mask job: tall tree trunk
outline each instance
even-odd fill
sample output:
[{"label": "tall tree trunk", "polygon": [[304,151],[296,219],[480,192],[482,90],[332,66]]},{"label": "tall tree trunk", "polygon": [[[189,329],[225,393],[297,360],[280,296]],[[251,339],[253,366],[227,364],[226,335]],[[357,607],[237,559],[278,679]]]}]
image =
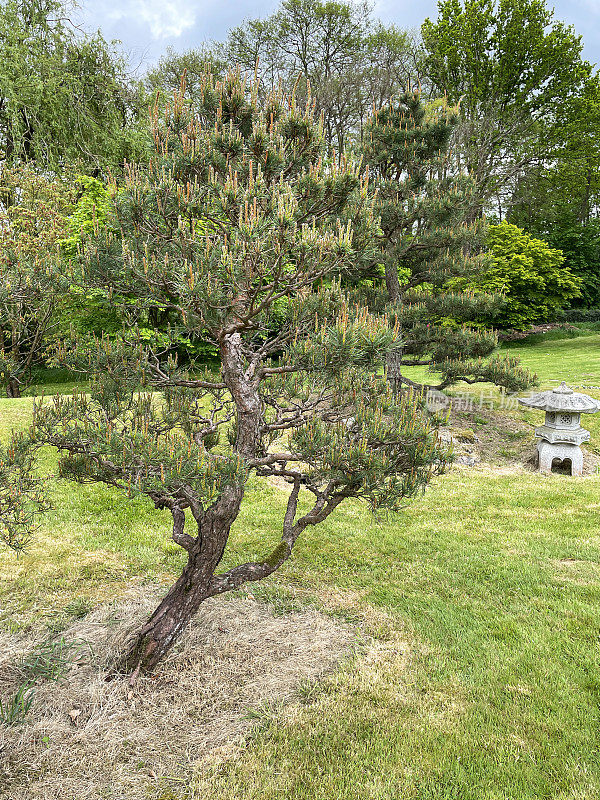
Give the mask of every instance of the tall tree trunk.
[{"label": "tall tree trunk", "polygon": [[398,269],[397,264],[389,260],[385,265],[385,278],[389,301],[392,303],[399,303],[401,298],[401,288],[398,273]]},{"label": "tall tree trunk", "polygon": [[579,221],[583,224],[588,224],[590,220],[590,203],[591,189],[592,171],[588,168],[586,171],[586,181],[583,189],[578,216]]},{"label": "tall tree trunk", "polygon": [[6,391],[9,398],[20,398],[21,396],[20,385],[18,379],[14,378],[10,378],[7,385]]},{"label": "tall tree trunk", "polygon": [[[392,389],[396,393],[400,391],[402,384],[402,361],[403,349],[400,344],[389,351],[386,358],[386,367],[387,379]],[[385,265],[385,274],[386,286],[390,302],[399,305],[401,301],[401,288],[398,275],[398,269],[396,264],[388,261]]]},{"label": "tall tree trunk", "polygon": [[394,392],[397,393],[401,390],[403,380],[402,375],[402,361],[403,349],[400,345],[388,351],[386,359],[386,371],[388,383]]}]

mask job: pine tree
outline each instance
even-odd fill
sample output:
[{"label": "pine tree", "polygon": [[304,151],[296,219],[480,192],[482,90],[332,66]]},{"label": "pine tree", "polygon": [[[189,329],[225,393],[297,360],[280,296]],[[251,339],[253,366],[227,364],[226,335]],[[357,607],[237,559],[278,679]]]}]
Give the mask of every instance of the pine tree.
[{"label": "pine tree", "polygon": [[[101,482],[121,488],[128,496],[144,495],[172,516],[172,538],[189,556],[182,574],[144,626],[116,669],[134,673],[154,668],[205,599],[269,576],[287,560],[301,532],[322,522],[347,498],[365,499],[374,509],[397,510],[443,468],[447,457],[421,407],[420,397],[409,393],[397,399],[378,372],[398,333],[387,317],[349,303],[332,277],[350,268],[358,259],[373,258],[374,219],[368,185],[356,164],[342,158],[334,164],[325,162],[323,125],[315,123],[310,105],[303,109],[278,91],[259,104],[256,88],[232,73],[221,83],[206,74],[197,90],[194,115],[180,94],[163,118],[154,117],[156,156],[148,168],[129,168],[127,185],[115,195],[115,211],[108,235],[89,241],[82,256],[83,284],[133,299],[140,314],[158,302],[180,317],[182,329],[213,341],[221,357],[218,374],[183,367],[136,339],[134,328],[118,342],[104,339],[63,354],[65,360],[92,373],[92,391],[36,405],[30,446],[52,445],[61,451],[60,474],[71,481]],[[220,569],[231,527],[239,515],[249,475],[276,476],[291,485],[277,546],[262,558]],[[37,501],[34,485],[23,492],[30,506]]]},{"label": "pine tree", "polygon": [[428,108],[415,90],[392,101],[374,114],[365,134],[364,157],[376,195],[376,212],[381,218],[382,258],[385,272],[385,288],[380,292],[377,280],[371,303],[380,310],[387,305],[387,311],[402,331],[401,344],[391,351],[388,361],[388,374],[394,389],[413,382],[403,374],[403,367],[427,364],[431,371],[441,373],[440,389],[460,380],[470,383],[489,381],[513,391],[528,388],[532,379],[514,358],[490,357],[497,346],[496,333],[471,325],[501,302],[500,298],[480,293],[451,291],[448,287],[452,279],[477,274],[487,265],[487,256],[482,251],[486,221],[470,218],[475,187],[469,176],[452,174],[448,154],[451,134],[458,117],[443,104]]}]

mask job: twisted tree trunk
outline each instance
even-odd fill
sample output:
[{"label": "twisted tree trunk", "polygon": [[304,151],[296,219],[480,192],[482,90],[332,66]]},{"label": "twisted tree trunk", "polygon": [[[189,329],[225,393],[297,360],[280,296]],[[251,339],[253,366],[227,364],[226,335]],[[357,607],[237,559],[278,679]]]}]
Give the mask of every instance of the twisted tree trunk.
[{"label": "twisted tree trunk", "polygon": [[140,672],[151,672],[184,630],[198,610],[202,602],[210,596],[208,589],[212,575],[207,575],[202,563],[190,558],[183,572],[137,635],[127,654],[117,666],[115,671],[119,673],[131,673],[130,682],[134,682]]},{"label": "twisted tree trunk", "polygon": [[218,593],[214,579],[215,571],[222,558],[232,525],[239,513],[244,489],[238,485],[226,488],[221,496],[211,507],[201,514],[198,523],[198,534],[196,538],[184,533],[185,513],[178,509],[172,510],[174,519],[173,539],[188,551],[188,561],[182,573],[136,636],[128,651],[115,668],[116,673],[131,673],[131,682],[135,681],[139,673],[152,671],[192,620],[203,601]]},{"label": "twisted tree trunk", "polygon": [[[198,528],[198,534],[195,538],[184,533],[185,511],[178,507],[171,508],[174,520],[172,539],[188,552],[188,561],[181,575],[139,632],[126,655],[117,666],[116,672],[131,673],[131,682],[135,681],[139,673],[150,671],[157,665],[195,615],[203,601],[224,590],[215,579],[215,572],[222,558],[231,528],[239,513],[244,493],[244,485],[232,485],[225,488],[219,498],[207,510],[192,509]],[[220,350],[223,376],[236,406],[237,435],[235,449],[243,459],[251,459],[261,448],[262,405],[258,391],[258,380],[248,371],[243,359],[240,333],[226,333],[221,337]]]}]

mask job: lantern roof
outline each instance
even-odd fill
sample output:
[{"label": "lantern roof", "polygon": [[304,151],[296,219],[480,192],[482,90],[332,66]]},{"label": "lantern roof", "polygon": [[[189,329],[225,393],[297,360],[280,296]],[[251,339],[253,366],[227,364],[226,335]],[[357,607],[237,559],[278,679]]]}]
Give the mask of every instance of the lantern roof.
[{"label": "lantern roof", "polygon": [[557,388],[543,392],[537,393],[527,398],[519,398],[518,402],[526,406],[550,412],[594,413],[600,410],[600,401],[581,393],[576,392],[572,389],[563,381]]}]

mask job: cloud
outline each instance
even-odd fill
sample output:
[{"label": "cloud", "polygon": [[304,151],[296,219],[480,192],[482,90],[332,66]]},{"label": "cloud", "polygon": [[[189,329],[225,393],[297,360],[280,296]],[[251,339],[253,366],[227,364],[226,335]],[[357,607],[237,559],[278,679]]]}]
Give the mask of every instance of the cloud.
[{"label": "cloud", "polygon": [[196,4],[187,0],[125,0],[118,9],[114,9],[108,12],[108,18],[112,21],[128,20],[134,22],[142,22],[149,26],[153,39],[160,39],[181,36],[183,32],[195,26],[198,8]]}]

